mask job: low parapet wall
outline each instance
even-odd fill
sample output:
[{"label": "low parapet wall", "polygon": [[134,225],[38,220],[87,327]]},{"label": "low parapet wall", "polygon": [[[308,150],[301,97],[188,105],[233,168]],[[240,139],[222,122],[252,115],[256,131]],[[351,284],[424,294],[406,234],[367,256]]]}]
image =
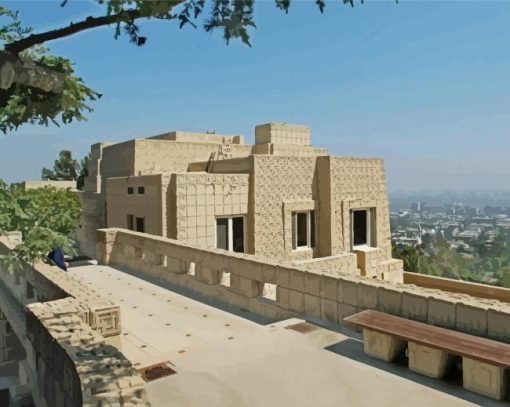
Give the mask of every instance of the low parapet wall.
[{"label": "low parapet wall", "polygon": [[[338,270],[333,271],[308,269],[287,263],[278,263],[267,259],[245,254],[231,253],[212,248],[204,249],[178,241],[122,229],[98,229],[97,234],[97,250],[100,262],[123,265],[156,277],[177,283],[193,279],[216,288],[215,292],[219,300],[231,301],[230,293],[252,300],[262,297],[266,287],[276,285],[276,306],[284,312],[316,317],[334,323],[341,323],[344,318],[365,309],[374,309],[408,318],[473,334],[510,342],[510,304],[437,289],[429,289],[410,284],[402,284],[365,277],[351,275]],[[185,275],[186,280],[175,277]],[[230,283],[224,284],[227,276]],[[246,305],[253,305],[253,300]]]},{"label": "low parapet wall", "polygon": [[404,272],[404,283],[410,284],[414,284],[421,287],[445,290],[458,293],[465,294],[477,297],[497,300],[510,303],[510,289],[494,286],[451,279],[414,273],[408,272]]},{"label": "low parapet wall", "polygon": [[[55,267],[41,263],[32,266],[28,265],[23,270],[11,273],[0,268],[0,279],[8,297],[12,299],[8,303],[14,312],[8,312],[12,316],[21,315],[13,326],[26,351],[27,359],[20,364],[20,381],[22,385],[29,385],[36,407],[61,407],[89,405],[121,405],[148,406],[144,384],[137,372],[118,349],[105,343],[105,337],[120,334],[120,310],[118,305],[102,297],[90,287],[84,286],[72,276]],[[5,236],[0,236],[0,254],[6,254],[16,245]],[[22,310],[26,308],[26,321]]]},{"label": "low parapet wall", "polygon": [[105,338],[82,321],[80,305],[73,299],[67,298],[45,304],[37,303],[28,305],[27,322],[27,334],[34,350],[27,355],[28,363],[37,367],[37,382],[39,394],[41,394],[47,407],[117,405],[148,406],[143,381],[136,370],[118,349],[105,343]]}]

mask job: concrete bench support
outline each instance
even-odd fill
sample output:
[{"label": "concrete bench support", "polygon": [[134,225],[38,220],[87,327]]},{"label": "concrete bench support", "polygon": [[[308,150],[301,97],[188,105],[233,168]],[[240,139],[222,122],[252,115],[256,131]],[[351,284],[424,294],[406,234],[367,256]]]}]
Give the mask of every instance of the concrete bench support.
[{"label": "concrete bench support", "polygon": [[494,399],[500,400],[504,398],[506,390],[506,383],[507,379],[505,373],[505,369],[501,367],[485,363],[465,357],[463,357],[463,385],[465,389],[481,394]]},{"label": "concrete bench support", "polygon": [[409,341],[408,345],[409,361],[409,370],[434,378],[443,378],[449,357],[448,353],[440,350],[415,343]]},{"label": "concrete bench support", "polygon": [[364,328],[363,330],[364,344],[364,353],[369,356],[386,361],[392,361],[397,355],[404,345],[403,341],[397,339],[391,336]]}]

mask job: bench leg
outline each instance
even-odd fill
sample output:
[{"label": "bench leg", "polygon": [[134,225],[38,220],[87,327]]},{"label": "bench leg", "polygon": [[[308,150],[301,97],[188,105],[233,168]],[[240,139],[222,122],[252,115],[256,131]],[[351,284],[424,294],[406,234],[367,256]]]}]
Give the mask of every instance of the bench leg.
[{"label": "bench leg", "polygon": [[391,336],[369,330],[365,328],[363,329],[364,347],[364,353],[369,356],[386,361],[392,361],[402,349],[404,345],[403,341],[397,339]]},{"label": "bench leg", "polygon": [[463,385],[465,389],[481,394],[494,399],[500,400],[504,398],[506,390],[506,384],[505,369],[501,367],[489,364],[468,358],[463,357]]},{"label": "bench leg", "polygon": [[409,362],[409,370],[434,378],[443,378],[449,357],[448,353],[437,349],[421,345],[411,342],[408,343]]}]

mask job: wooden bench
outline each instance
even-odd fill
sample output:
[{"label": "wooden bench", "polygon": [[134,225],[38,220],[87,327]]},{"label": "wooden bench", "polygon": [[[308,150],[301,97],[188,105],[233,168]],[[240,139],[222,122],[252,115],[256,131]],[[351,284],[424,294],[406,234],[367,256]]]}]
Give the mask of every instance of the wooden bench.
[{"label": "wooden bench", "polygon": [[364,353],[370,356],[390,362],[405,348],[407,343],[410,370],[435,378],[443,377],[446,367],[453,356],[462,356],[463,384],[465,389],[499,400],[505,398],[507,385],[507,370],[510,366],[510,345],[495,341],[395,316],[372,310],[367,310],[343,319],[346,323],[357,325],[363,328],[364,346]]}]

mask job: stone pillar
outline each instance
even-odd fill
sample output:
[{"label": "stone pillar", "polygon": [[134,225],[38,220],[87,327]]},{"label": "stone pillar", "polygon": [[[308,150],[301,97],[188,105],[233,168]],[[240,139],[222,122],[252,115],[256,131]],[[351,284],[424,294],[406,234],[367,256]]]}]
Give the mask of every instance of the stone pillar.
[{"label": "stone pillar", "polygon": [[507,379],[504,368],[468,358],[463,356],[463,385],[465,389],[478,393],[497,400],[500,400],[504,398],[506,391]]},{"label": "stone pillar", "polygon": [[221,283],[221,272],[199,264],[196,268],[195,278],[196,278],[200,281],[207,283],[205,284],[214,285]]},{"label": "stone pillar", "polygon": [[377,332],[365,328],[363,329],[364,347],[364,351],[366,355],[389,362],[393,360],[402,349],[404,345],[404,342],[388,335]]},{"label": "stone pillar", "polygon": [[441,350],[429,347],[412,342],[408,342],[409,362],[409,370],[434,378],[443,378],[449,357],[448,353]]},{"label": "stone pillar", "polygon": [[257,297],[262,295],[263,284],[258,282],[259,281],[249,279],[235,274],[231,274],[230,280],[231,284],[230,289],[238,293],[248,297]]},{"label": "stone pillar", "polygon": [[98,229],[96,232],[96,249],[98,264],[106,265],[110,263],[110,259],[111,255],[114,245],[117,233],[117,229]]}]

